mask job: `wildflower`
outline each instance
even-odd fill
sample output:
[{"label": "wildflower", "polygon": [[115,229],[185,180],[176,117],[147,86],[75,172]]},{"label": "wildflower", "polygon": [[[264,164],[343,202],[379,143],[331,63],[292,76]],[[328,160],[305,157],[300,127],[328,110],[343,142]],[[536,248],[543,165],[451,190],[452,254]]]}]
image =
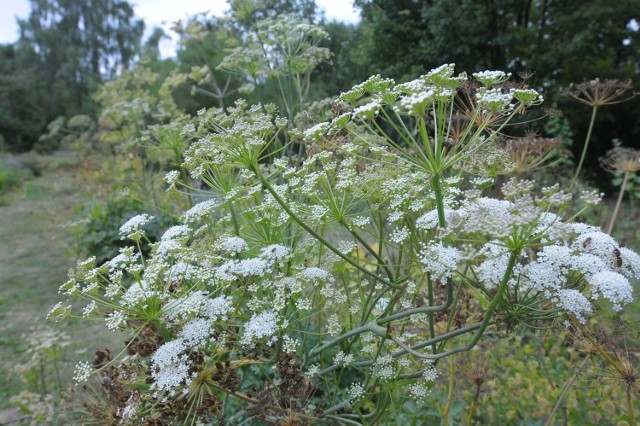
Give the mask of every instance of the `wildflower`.
[{"label": "wildflower", "polygon": [[139,240],[142,235],[142,227],[146,224],[153,220],[153,216],[146,214],[142,214],[133,217],[120,227],[119,232],[122,239],[128,238],[134,240]]},{"label": "wildflower", "polygon": [[271,311],[266,311],[259,314],[254,314],[248,323],[245,324],[244,331],[241,341],[241,344],[246,345],[251,345],[256,339],[260,339],[271,336],[277,332],[278,328],[278,318],[275,312]]},{"label": "wildflower", "polygon": [[501,71],[483,71],[479,72],[473,73],[473,76],[485,86],[488,87],[492,86],[492,85],[501,83],[509,79],[512,73],[505,73]]},{"label": "wildflower", "polygon": [[348,390],[349,400],[352,402],[354,402],[361,398],[364,394],[364,386],[360,383],[354,382],[349,386]]},{"label": "wildflower", "polygon": [[602,297],[610,301],[613,305],[613,309],[617,311],[621,310],[623,304],[629,303],[633,300],[632,293],[632,287],[628,280],[620,274],[612,271],[602,271],[592,276],[589,282],[591,287],[601,293]]},{"label": "wildflower", "polygon": [[232,237],[227,237],[221,240],[216,243],[217,248],[231,255],[235,255],[248,249],[248,246],[244,239],[236,236],[230,236]]},{"label": "wildflower", "polygon": [[425,247],[420,253],[421,257],[420,261],[424,267],[423,270],[431,274],[433,280],[440,280],[451,277],[452,272],[456,270],[458,262],[461,260],[461,253],[456,247],[446,247],[440,242],[437,243],[432,243]]},{"label": "wildflower", "polygon": [[406,226],[402,228],[397,228],[391,233],[390,237],[391,241],[396,242],[394,243],[400,244],[404,241],[410,236],[409,230]]},{"label": "wildflower", "polygon": [[430,394],[429,389],[424,385],[426,384],[419,383],[415,383],[409,386],[409,392],[412,398],[414,398],[416,401],[421,402]]},{"label": "wildflower", "polygon": [[342,326],[339,321],[338,315],[336,314],[331,314],[328,319],[327,322],[327,331],[331,336],[335,336],[339,334],[342,330]]},{"label": "wildflower", "polygon": [[525,106],[536,105],[542,103],[544,99],[538,92],[532,89],[514,89],[513,93],[515,98],[519,101]]},{"label": "wildflower", "polygon": [[191,230],[188,226],[184,225],[176,225],[168,228],[162,236],[160,241],[177,240],[182,240],[188,238]]},{"label": "wildflower", "polygon": [[422,375],[425,381],[430,382],[435,382],[436,378],[437,378],[438,374],[435,363],[431,360],[425,360],[423,366],[424,364],[424,369]]},{"label": "wildflower", "polygon": [[557,292],[555,299],[554,297],[556,303],[567,311],[575,315],[576,319],[583,324],[586,322],[585,316],[592,313],[591,305],[588,299],[581,293],[577,290],[573,289],[562,289]]},{"label": "wildflower", "polygon": [[375,118],[378,114],[382,106],[382,101],[379,99],[374,99],[368,103],[358,107],[353,110],[353,117],[359,119],[363,120],[367,120]]},{"label": "wildflower", "polygon": [[87,317],[95,310],[97,306],[95,300],[92,300],[83,310],[82,315],[83,317]]},{"label": "wildflower", "polygon": [[375,361],[372,367],[372,375],[379,378],[384,381],[392,379],[395,373],[395,370],[393,366],[393,359],[390,354],[386,354],[386,355],[378,357]]},{"label": "wildflower", "polygon": [[154,381],[151,386],[151,390],[175,392],[175,388],[183,384],[188,385],[191,381],[189,371],[191,364],[188,357],[184,352],[189,348],[182,339],[177,339],[165,343],[157,349],[151,358],[151,375]]},{"label": "wildflower", "polygon": [[179,336],[189,347],[195,347],[204,344],[211,334],[211,321],[203,318],[199,318],[186,323],[179,335]]},{"label": "wildflower", "polygon": [[166,174],[164,178],[165,182],[170,186],[167,190],[168,191],[175,188],[175,186],[180,177],[180,173],[176,170],[172,170]]},{"label": "wildflower", "polygon": [[305,140],[310,141],[316,141],[323,137],[326,133],[330,126],[330,123],[326,122],[322,122],[304,131]]},{"label": "wildflower", "polygon": [[323,269],[315,267],[310,267],[304,269],[298,273],[297,277],[305,282],[309,282],[316,286],[323,283],[327,283],[333,281],[333,279],[330,273]]},{"label": "wildflower", "polygon": [[82,384],[86,382],[93,372],[93,368],[91,366],[88,362],[80,361],[76,366],[74,372],[74,376],[73,378],[77,385]]},{"label": "wildflower", "polygon": [[216,200],[211,199],[199,203],[195,205],[190,209],[183,214],[180,220],[185,223],[191,223],[202,220],[212,214],[219,205]]},{"label": "wildflower", "polygon": [[291,253],[290,249],[284,246],[278,244],[274,244],[268,246],[261,249],[260,255],[262,258],[277,264],[280,266],[283,266],[285,262],[291,258]]},{"label": "wildflower", "polygon": [[511,102],[513,98],[513,92],[508,92],[504,93],[501,89],[495,88],[493,89],[480,89],[476,94],[476,98],[478,105],[492,112],[502,111],[503,110],[512,108]]},{"label": "wildflower", "polygon": [[351,364],[354,360],[353,354],[345,354],[344,352],[340,351],[334,355],[334,356],[333,360],[334,364],[345,367]]},{"label": "wildflower", "polygon": [[109,331],[114,332],[118,330],[120,326],[126,322],[126,317],[124,311],[118,310],[109,314],[105,320],[106,326]]},{"label": "wildflower", "polygon": [[45,319],[53,319],[59,321],[69,316],[71,313],[72,306],[68,305],[64,306],[62,302],[57,302],[51,309],[47,315]]}]

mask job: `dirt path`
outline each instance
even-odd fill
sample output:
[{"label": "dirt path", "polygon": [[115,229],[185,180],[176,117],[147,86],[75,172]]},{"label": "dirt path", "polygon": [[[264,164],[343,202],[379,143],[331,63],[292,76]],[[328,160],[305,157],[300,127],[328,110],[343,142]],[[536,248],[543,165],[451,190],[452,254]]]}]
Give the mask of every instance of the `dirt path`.
[{"label": "dirt path", "polygon": [[16,365],[25,361],[27,348],[24,337],[34,328],[47,326],[44,319],[51,306],[59,299],[58,288],[65,279],[68,268],[75,262],[66,255],[71,247],[71,236],[59,225],[71,219],[71,212],[75,199],[73,174],[78,162],[71,153],[59,153],[54,156],[38,157],[34,160],[43,174],[24,183],[20,189],[8,197],[9,205],[0,205],[0,384],[0,425],[16,418],[17,412],[10,407],[9,398],[19,392],[24,386],[14,372]]}]

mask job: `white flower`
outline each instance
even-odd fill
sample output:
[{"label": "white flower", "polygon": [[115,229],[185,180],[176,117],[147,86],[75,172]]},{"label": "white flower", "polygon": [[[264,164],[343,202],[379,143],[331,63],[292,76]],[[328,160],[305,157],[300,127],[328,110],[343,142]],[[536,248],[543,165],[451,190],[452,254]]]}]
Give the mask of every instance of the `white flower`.
[{"label": "white flower", "polygon": [[272,311],[266,311],[259,314],[254,314],[249,322],[245,324],[244,331],[241,341],[241,344],[246,345],[250,345],[257,339],[261,339],[266,337],[270,337],[278,331],[278,317],[276,313]]},{"label": "white flower", "polygon": [[188,345],[192,347],[198,346],[205,343],[211,334],[211,322],[212,321],[200,318],[188,322],[183,328],[179,335],[180,338]]},{"label": "white flower", "polygon": [[580,322],[584,324],[586,320],[584,316],[592,314],[591,304],[588,299],[581,293],[577,290],[573,289],[563,289],[558,291],[555,301],[557,305],[574,314],[578,320]]},{"label": "white flower", "polygon": [[188,357],[184,352],[188,349],[182,339],[177,339],[172,341],[167,342],[160,346],[151,358],[151,374],[154,381],[151,386],[151,390],[164,391],[169,391],[173,393],[175,388],[183,384],[188,385],[191,380],[189,374],[190,362]]},{"label": "white flower", "polygon": [[629,282],[624,276],[616,272],[610,271],[601,271],[593,276],[589,281],[590,285],[601,294],[603,298],[608,299],[613,305],[614,310],[618,311],[622,309],[622,305],[629,303],[633,300],[631,284]]},{"label": "white flower", "polygon": [[425,384],[419,383],[415,383],[411,385],[410,384],[409,389],[410,395],[417,401],[423,401],[426,396],[430,393],[428,388],[427,388]]},{"label": "white flower", "polygon": [[96,304],[95,300],[92,300],[83,310],[82,316],[84,317],[88,317],[96,308]]},{"label": "white flower", "polygon": [[281,266],[291,257],[291,250],[287,247],[278,244],[274,244],[263,248],[260,253],[260,256],[264,259],[268,260]]},{"label": "white flower", "polygon": [[188,238],[191,230],[188,226],[184,225],[178,225],[168,228],[161,237],[161,241],[176,240],[180,240]]},{"label": "white flower", "polygon": [[354,361],[354,357],[353,354],[345,354],[344,352],[340,351],[334,356],[333,361],[334,363],[339,366],[345,367],[349,365]]},{"label": "white flower", "polygon": [[402,228],[397,228],[391,233],[390,237],[391,241],[396,242],[394,243],[400,244],[408,238],[410,234],[409,230],[406,226]]},{"label": "white flower", "polygon": [[628,278],[633,278],[640,279],[640,256],[636,253],[629,249],[624,247],[620,247],[619,250],[622,263],[620,268],[620,272]]},{"label": "white flower", "polygon": [[[473,76],[484,85],[488,87],[489,86],[503,82],[507,80],[511,75],[511,73],[505,73],[502,71],[483,71],[474,73],[473,72]],[[537,92],[533,91],[536,95],[537,95]]]},{"label": "white flower", "polygon": [[153,216],[146,214],[142,214],[133,217],[120,227],[119,232],[122,239],[128,238],[131,239],[138,239],[142,234],[142,227],[146,224],[153,220]]},{"label": "white flower", "polygon": [[482,253],[487,257],[476,269],[476,273],[479,278],[487,288],[495,288],[501,283],[507,270],[510,254],[505,248],[493,243],[487,243],[483,248]]},{"label": "white flower", "polygon": [[105,322],[108,330],[112,332],[117,331],[120,326],[126,322],[126,317],[123,311],[118,310],[111,313],[105,318]]},{"label": "white flower", "polygon": [[393,359],[390,354],[386,354],[386,355],[378,357],[374,362],[372,369],[372,375],[379,378],[383,381],[389,380],[394,377],[395,371],[393,364]]},{"label": "white flower", "polygon": [[333,279],[330,273],[323,269],[315,267],[309,267],[299,272],[297,275],[298,278],[304,281],[312,283],[314,285],[331,282]]},{"label": "white flower", "polygon": [[430,244],[421,251],[421,258],[420,260],[424,267],[423,270],[431,274],[433,280],[441,280],[444,278],[451,278],[452,272],[456,270],[458,262],[460,262],[462,255],[458,249],[454,247],[444,247],[441,242]]},{"label": "white flower", "polygon": [[438,214],[437,210],[433,210],[426,213],[416,220],[416,226],[418,229],[427,230],[434,229],[438,226],[439,222]]},{"label": "white flower", "polygon": [[364,394],[364,386],[360,383],[353,382],[349,387],[348,389],[349,401],[354,402],[361,398]]},{"label": "white flower", "polygon": [[212,214],[219,205],[216,200],[211,199],[199,203],[194,206],[183,214],[180,220],[185,223],[191,223],[199,221],[207,217]]},{"label": "white flower", "polygon": [[513,92],[509,92],[503,93],[501,89],[496,88],[492,89],[481,88],[476,94],[477,101],[478,105],[487,109],[490,111],[499,111],[512,108],[511,102],[513,98]]},{"label": "white flower", "polygon": [[314,141],[319,139],[326,133],[330,126],[330,123],[326,122],[321,123],[317,124],[308,129],[303,132],[305,140],[310,141]]},{"label": "white flower", "polygon": [[435,363],[431,360],[425,360],[424,363],[424,369],[422,375],[425,381],[429,382],[433,382],[437,379],[438,374]]},{"label": "white flower", "polygon": [[89,363],[82,361],[76,365],[74,372],[74,376],[73,378],[77,385],[79,385],[87,381],[91,375],[93,371],[93,369]]},{"label": "white flower", "polygon": [[233,255],[237,254],[244,251],[248,249],[248,246],[244,239],[236,236],[231,236],[223,239],[217,242],[217,247],[221,250]]},{"label": "white flower", "polygon": [[358,107],[353,110],[353,117],[364,120],[369,119],[375,118],[378,114],[382,106],[382,102],[381,99],[374,99],[368,103]]},{"label": "white flower", "polygon": [[178,180],[180,176],[179,172],[177,170],[173,170],[165,174],[164,181],[169,185],[169,188],[174,188],[176,183]]}]

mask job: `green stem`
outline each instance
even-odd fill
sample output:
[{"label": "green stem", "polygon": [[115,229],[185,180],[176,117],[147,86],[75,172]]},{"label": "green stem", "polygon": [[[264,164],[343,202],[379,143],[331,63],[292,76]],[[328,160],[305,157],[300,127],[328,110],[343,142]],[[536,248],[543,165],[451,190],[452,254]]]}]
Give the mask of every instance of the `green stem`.
[{"label": "green stem", "polygon": [[309,359],[310,359],[323,351],[328,348],[337,344],[346,339],[350,337],[355,336],[367,331],[370,331],[378,335],[386,336],[387,332],[386,328],[383,327],[374,322],[371,322],[360,327],[353,329],[348,332],[341,335],[335,338],[321,346],[313,350],[309,354]]},{"label": "green stem", "polygon": [[301,220],[289,207],[285,202],[277,193],[269,183],[260,173],[256,165],[251,165],[252,170],[260,180],[264,187],[269,191],[276,201],[292,220],[311,235],[318,241],[344,260],[366,275],[388,286],[399,290],[401,287],[371,272],[347,256],[322,237],[314,230]]},{"label": "green stem", "polygon": [[[434,343],[438,343],[479,329],[483,325],[480,323],[469,325],[438,336],[410,347],[405,345],[406,349],[402,347],[391,354],[392,358],[397,358],[408,353],[413,354],[413,351],[419,349],[430,346]],[[366,367],[374,364],[376,360],[368,360],[358,361],[351,364],[352,367]],[[339,368],[340,367],[335,364],[317,373],[320,376],[329,373]],[[400,375],[399,378],[404,379],[414,379],[421,376],[422,372],[416,374]],[[396,343],[403,343],[396,339],[395,339]],[[489,324],[494,323],[491,320]]]},{"label": "green stem", "polygon": [[573,189],[578,178],[585,159],[593,128],[595,122],[595,118],[597,113],[598,106],[594,105],[592,111],[591,119],[590,122],[583,149],[579,163],[571,183],[570,189]]},{"label": "green stem", "polygon": [[436,199],[436,203],[439,221],[439,225],[443,228],[446,227],[446,222],[444,210],[444,203],[443,198],[442,187],[439,174],[435,174],[432,179],[432,186]]},{"label": "green stem", "polygon": [[[434,302],[433,282],[429,276],[427,277],[428,285],[428,296],[429,306],[433,306]],[[430,337],[432,340],[435,336],[435,325],[434,316],[433,312],[429,312],[428,317]],[[436,345],[435,342],[432,346],[433,353],[436,353]]]},{"label": "green stem", "polygon": [[631,393],[628,389],[625,393],[626,393],[626,399],[627,407],[630,417],[632,426],[637,426],[637,420],[635,415],[635,411],[631,397]]},{"label": "green stem", "polygon": [[472,349],[481,338],[486,328],[490,324],[494,312],[497,306],[502,300],[504,294],[508,286],[508,283],[511,277],[513,269],[519,256],[519,250],[514,250],[511,253],[506,271],[496,294],[488,307],[483,319],[476,333],[469,344],[448,350],[447,351],[435,354],[420,354],[420,358],[425,359],[440,359],[460,352],[464,352]]},{"label": "green stem", "polygon": [[[346,229],[347,229],[350,234],[374,257],[378,263],[378,268],[382,268],[386,273],[390,281],[395,281],[393,273],[381,256],[381,253],[376,252],[358,233],[349,227],[346,223],[341,220],[339,223]],[[382,246],[382,240],[380,240],[379,245],[379,251]]]},{"label": "green stem", "polygon": [[454,397],[455,376],[454,361],[454,356],[449,356],[449,386],[447,400],[444,408],[442,414],[442,419],[445,426],[449,425],[449,415],[453,401]]},{"label": "green stem", "polygon": [[607,234],[611,235],[616,221],[617,216],[619,212],[619,208],[620,208],[624,193],[628,180],[629,172],[625,172],[618,199],[611,219],[607,230]]}]

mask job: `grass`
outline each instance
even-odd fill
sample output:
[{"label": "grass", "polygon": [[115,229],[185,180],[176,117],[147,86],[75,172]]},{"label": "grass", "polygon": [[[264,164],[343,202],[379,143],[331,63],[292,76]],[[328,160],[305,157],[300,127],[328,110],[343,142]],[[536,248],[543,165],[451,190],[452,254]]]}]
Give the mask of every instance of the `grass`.
[{"label": "grass", "polygon": [[[6,204],[0,206],[0,267],[0,380],[3,384],[0,390],[0,425],[4,416],[11,416],[9,398],[25,388],[14,368],[29,359],[25,337],[33,327],[46,327],[45,317],[51,306],[59,300],[58,286],[66,280],[67,271],[76,261],[66,256],[73,244],[72,237],[59,225],[70,219],[76,200],[74,173],[79,163],[72,153],[59,152],[51,156],[36,156],[28,159],[40,169],[41,175],[25,182],[17,189],[5,196]],[[58,326],[72,337],[73,344],[65,350],[62,360],[62,377],[70,378],[75,363],[81,359],[90,360],[89,350],[114,337],[101,332],[102,328],[94,327],[88,328],[78,322],[70,321]],[[65,386],[72,384],[66,381]]]}]

